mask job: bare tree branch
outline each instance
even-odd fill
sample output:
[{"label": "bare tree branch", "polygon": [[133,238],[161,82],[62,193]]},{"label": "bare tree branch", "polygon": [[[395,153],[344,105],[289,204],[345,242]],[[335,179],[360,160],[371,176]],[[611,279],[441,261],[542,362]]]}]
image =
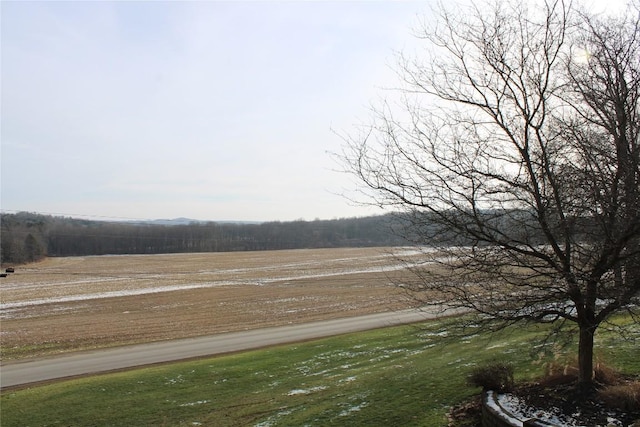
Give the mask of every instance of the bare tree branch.
[{"label": "bare tree branch", "polygon": [[579,353],[581,381],[592,381],[593,336],[598,326],[614,313],[638,303],[640,284],[640,22],[638,7],[619,18],[594,17],[559,0],[534,5],[517,1],[476,4],[465,11],[441,8],[436,28],[422,27],[416,35],[427,45],[423,58],[398,55],[398,74],[402,80],[403,103],[399,108],[386,103],[376,110],[370,128],[364,136],[345,137],[344,166],[369,189],[376,204],[402,210],[407,225],[404,235],[425,248],[425,264],[411,266],[417,280],[402,284],[424,303],[464,308],[505,324],[521,321],[552,322],[557,320],[576,322],[580,336]]}]

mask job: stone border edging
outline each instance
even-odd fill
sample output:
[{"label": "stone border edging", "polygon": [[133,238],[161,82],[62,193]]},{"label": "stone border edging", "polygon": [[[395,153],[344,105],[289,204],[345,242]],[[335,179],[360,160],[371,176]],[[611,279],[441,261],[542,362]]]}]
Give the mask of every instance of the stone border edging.
[{"label": "stone border edging", "polygon": [[497,394],[493,391],[487,391],[483,393],[482,406],[482,427],[558,427],[556,426],[537,419],[529,419],[522,421],[503,407],[500,404],[497,398]]}]

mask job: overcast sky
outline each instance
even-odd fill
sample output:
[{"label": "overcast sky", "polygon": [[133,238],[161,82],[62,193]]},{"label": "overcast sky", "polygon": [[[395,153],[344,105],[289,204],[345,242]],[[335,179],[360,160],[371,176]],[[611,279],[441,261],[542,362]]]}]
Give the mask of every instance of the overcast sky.
[{"label": "overcast sky", "polygon": [[351,178],[335,171],[337,166],[328,153],[340,151],[341,141],[332,130],[344,131],[368,117],[367,107],[392,79],[393,52],[405,48],[417,15],[428,8],[425,2],[58,2],[2,2],[2,211],[9,212],[21,210],[79,216],[138,218],[166,218],[185,217],[209,220],[289,220],[357,216],[381,212],[355,207],[338,193],[353,187]]},{"label": "overcast sky", "polygon": [[259,221],[349,217],[383,213],[355,206],[339,194],[354,187],[352,177],[336,172],[337,165],[328,153],[340,151],[341,139],[332,131],[351,132],[356,124],[369,119],[368,105],[384,94],[381,88],[393,86],[393,54],[415,43],[410,31],[419,16],[430,15],[431,1],[241,2],[130,2],[61,2],[1,1],[1,46],[2,50],[1,207],[4,212],[26,211],[95,218],[151,219],[185,217],[206,220],[244,220]]}]

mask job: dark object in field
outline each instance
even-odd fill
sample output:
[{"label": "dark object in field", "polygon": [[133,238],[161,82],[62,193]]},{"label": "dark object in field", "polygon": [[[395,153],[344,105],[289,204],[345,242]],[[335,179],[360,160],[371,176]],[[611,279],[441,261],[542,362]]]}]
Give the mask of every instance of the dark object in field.
[{"label": "dark object in field", "polygon": [[8,267],[10,268],[6,268],[5,272],[8,273],[14,273],[15,271],[16,270],[12,267]]},{"label": "dark object in field", "polygon": [[0,277],[7,277],[7,274],[5,273],[0,273]]}]

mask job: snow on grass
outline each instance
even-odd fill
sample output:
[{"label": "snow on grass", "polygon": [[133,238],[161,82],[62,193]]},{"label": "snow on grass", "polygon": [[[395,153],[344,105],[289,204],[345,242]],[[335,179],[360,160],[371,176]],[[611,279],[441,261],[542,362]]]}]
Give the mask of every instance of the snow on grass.
[{"label": "snow on grass", "polygon": [[328,389],[328,386],[317,386],[306,389],[296,389],[292,390],[287,393],[287,396],[306,395],[310,394],[327,389]]},{"label": "snow on grass", "polygon": [[179,375],[175,378],[165,378],[165,385],[173,385],[181,383],[183,383],[185,380],[181,373],[180,375]]},{"label": "snow on grass", "polygon": [[265,420],[258,423],[254,424],[254,427],[270,427],[278,425],[278,420],[283,417],[294,413],[294,409],[284,409],[271,416]]},{"label": "snow on grass", "polygon": [[209,403],[212,402],[209,400],[200,400],[202,401],[190,402],[178,405],[181,407],[190,407],[197,406]]},{"label": "snow on grass", "polygon": [[338,370],[346,370],[354,368],[353,364],[347,362],[332,368],[327,368],[325,367],[327,363],[333,363],[337,360],[344,359],[352,360],[361,356],[366,353],[363,351],[358,351],[338,350],[336,351],[326,352],[317,355],[313,358],[297,365],[295,369],[303,375],[308,376],[327,376],[331,375]]},{"label": "snow on grass", "polygon": [[425,332],[419,334],[423,338],[438,338],[447,337],[450,333],[446,330],[441,330],[443,331],[433,332]]},{"label": "snow on grass", "polygon": [[447,363],[447,365],[454,365],[458,366],[461,365],[464,359],[460,358],[453,360]]},{"label": "snow on grass", "polygon": [[357,412],[370,404],[367,402],[362,402],[358,404],[350,407],[340,412],[339,416],[342,417],[347,416],[353,413],[353,412]]},{"label": "snow on grass", "polygon": [[345,417],[350,415],[361,410],[369,405],[368,398],[371,392],[362,392],[353,395],[349,397],[348,402],[339,403],[339,407],[344,408],[338,415],[340,417]]},{"label": "snow on grass", "polygon": [[508,345],[512,345],[509,343],[503,342],[501,343],[497,343],[493,345],[489,346],[487,346],[487,350],[495,349],[504,347]]}]

